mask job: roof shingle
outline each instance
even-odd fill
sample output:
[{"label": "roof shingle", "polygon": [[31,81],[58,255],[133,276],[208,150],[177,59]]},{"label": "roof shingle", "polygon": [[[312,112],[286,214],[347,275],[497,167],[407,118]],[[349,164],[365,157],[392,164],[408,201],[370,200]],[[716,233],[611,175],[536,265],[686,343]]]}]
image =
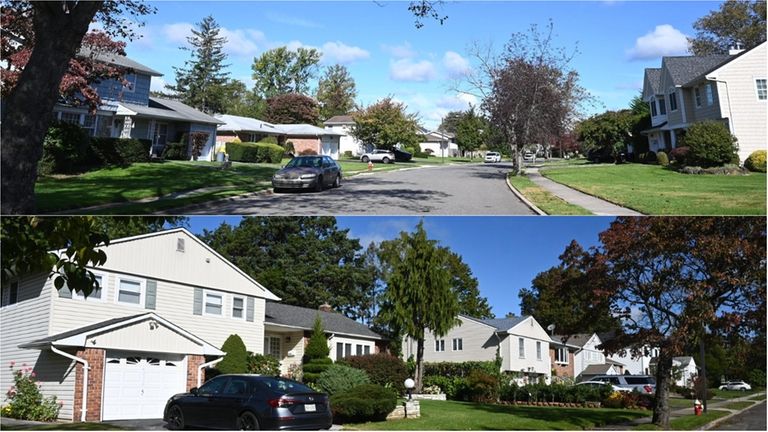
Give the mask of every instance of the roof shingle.
[{"label": "roof shingle", "polygon": [[323,324],[324,330],[329,333],[337,333],[358,336],[373,339],[383,339],[382,336],[374,332],[363,324],[355,321],[337,312],[326,312],[315,309],[301,307],[272,302],[266,302],[265,320],[265,324],[273,324],[294,327],[306,330],[311,330],[314,325],[315,317],[319,315]]}]

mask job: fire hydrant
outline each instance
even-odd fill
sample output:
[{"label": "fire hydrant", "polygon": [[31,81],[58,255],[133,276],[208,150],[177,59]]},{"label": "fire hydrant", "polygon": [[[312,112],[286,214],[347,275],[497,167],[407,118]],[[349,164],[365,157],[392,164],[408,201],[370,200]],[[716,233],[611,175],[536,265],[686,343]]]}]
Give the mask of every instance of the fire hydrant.
[{"label": "fire hydrant", "polygon": [[694,402],[694,412],[696,416],[698,416],[702,415],[703,410],[703,406],[701,401],[697,399]]},{"label": "fire hydrant", "polygon": [[369,160],[367,167],[368,167],[368,171],[372,171],[373,169],[373,163],[370,161]]}]

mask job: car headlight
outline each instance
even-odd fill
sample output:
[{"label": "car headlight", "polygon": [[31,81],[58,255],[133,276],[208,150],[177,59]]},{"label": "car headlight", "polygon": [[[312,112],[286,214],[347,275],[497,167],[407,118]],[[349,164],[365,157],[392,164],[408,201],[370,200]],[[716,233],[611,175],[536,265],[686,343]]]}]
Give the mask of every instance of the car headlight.
[{"label": "car headlight", "polygon": [[282,174],[276,174],[272,177],[275,179],[283,179],[284,177],[284,175]]},{"label": "car headlight", "polygon": [[316,175],[318,174],[303,174],[299,177],[302,179],[312,179],[318,176]]}]

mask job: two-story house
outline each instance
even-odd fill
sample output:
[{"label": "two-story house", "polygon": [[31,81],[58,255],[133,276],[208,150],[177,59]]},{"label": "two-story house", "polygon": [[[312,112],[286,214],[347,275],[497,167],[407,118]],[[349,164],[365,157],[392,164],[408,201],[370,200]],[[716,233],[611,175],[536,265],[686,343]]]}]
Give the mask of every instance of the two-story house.
[{"label": "two-story house", "polygon": [[753,151],[766,149],[767,136],[766,127],[768,91],[766,87],[766,41],[747,51],[733,49],[729,55],[663,57],[661,67],[645,69],[642,97],[650,106],[652,127],[642,133],[648,137],[649,151],[668,151],[679,146],[680,139],[691,124],[707,120],[721,121],[738,140],[740,162],[744,161]]},{"label": "two-story house", "polygon": [[102,104],[96,112],[92,114],[84,107],[57,104],[54,109],[54,118],[60,121],[77,124],[88,131],[91,136],[144,139],[152,141],[152,154],[160,155],[167,142],[178,141],[184,133],[188,136],[192,132],[204,132],[208,134],[208,140],[201,153],[200,160],[213,160],[216,137],[216,127],[221,121],[178,101],[150,96],[150,86],[152,77],[161,77],[161,73],[124,56],[109,54],[95,54],[96,60],[118,66],[128,71],[124,77],[128,84],[124,85],[116,80],[104,80],[93,85],[102,100]]},{"label": "two-story house", "polygon": [[363,143],[351,135],[351,131],[355,124],[354,118],[349,115],[338,115],[330,118],[323,123],[326,129],[342,133],[343,134],[340,138],[340,152],[342,155],[349,151],[355,158],[365,153],[373,150],[373,145]]},{"label": "two-story house", "polygon": [[606,358],[603,352],[598,347],[602,342],[597,334],[594,333],[578,334],[567,336],[556,335],[551,338],[560,342],[577,347],[573,355],[573,377],[577,377],[583,373],[590,365],[600,365],[606,363]]},{"label": "two-story house", "polygon": [[[493,361],[499,356],[501,360],[501,371],[514,372],[520,376],[523,381],[535,381],[542,378],[549,382],[551,375],[550,338],[542,327],[532,316],[514,317],[499,319],[479,319],[459,314],[458,319],[461,324],[451,329],[445,336],[437,337],[429,331],[425,336],[424,362],[435,362]],[[403,340],[403,355],[405,359],[416,355],[416,341],[406,336]]]},{"label": "two-story house", "polygon": [[[375,352],[382,339],[366,327],[336,313],[286,306],[275,303],[279,298],[185,229],[176,229],[114,240],[101,249],[107,254],[106,264],[91,270],[99,280],[99,288],[86,298],[65,287],[57,291],[49,274],[23,276],[2,287],[2,301],[0,305],[0,355],[4,362],[14,362],[16,367],[33,368],[44,396],[55,396],[62,404],[60,419],[82,421],[147,418],[160,418],[167,398],[201,384],[206,367],[214,366],[222,357],[221,346],[231,334],[239,335],[250,352],[271,354],[280,359],[283,373],[301,359],[306,336],[316,315],[320,315],[331,338],[328,344],[333,348],[343,342],[344,354]],[[3,366],[0,370],[0,386],[6,390],[14,384],[11,369]]]}]

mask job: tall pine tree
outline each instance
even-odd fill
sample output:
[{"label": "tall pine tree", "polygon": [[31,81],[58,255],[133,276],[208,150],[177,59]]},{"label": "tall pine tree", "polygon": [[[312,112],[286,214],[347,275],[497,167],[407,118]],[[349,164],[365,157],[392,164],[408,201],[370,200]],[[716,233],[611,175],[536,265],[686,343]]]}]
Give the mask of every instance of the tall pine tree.
[{"label": "tall pine tree", "polygon": [[323,76],[319,81],[317,93],[317,99],[321,104],[320,110],[322,119],[325,120],[337,115],[344,115],[352,111],[355,105],[355,98],[357,94],[355,82],[346,67],[338,64],[327,68]]},{"label": "tall pine tree", "polygon": [[220,26],[210,14],[202,20],[192,31],[192,35],[187,38],[190,47],[180,47],[180,49],[191,52],[191,58],[185,62],[184,67],[174,67],[176,75],[176,85],[167,85],[166,88],[176,93],[181,101],[199,110],[209,113],[223,112],[226,105],[226,89],[229,73],[223,71],[228,65],[223,64],[226,58],[223,47],[227,40],[224,36],[219,36]]}]

